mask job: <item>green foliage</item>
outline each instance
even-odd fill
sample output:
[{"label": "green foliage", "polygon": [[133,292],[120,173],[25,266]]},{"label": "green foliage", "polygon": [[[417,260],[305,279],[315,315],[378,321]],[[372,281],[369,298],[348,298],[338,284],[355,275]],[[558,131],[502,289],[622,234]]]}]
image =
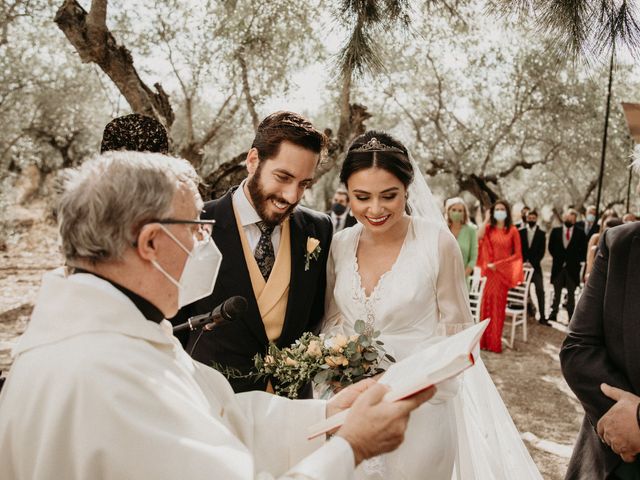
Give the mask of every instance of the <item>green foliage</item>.
[{"label": "green foliage", "polygon": [[343,387],[382,372],[380,365],[385,358],[389,361],[396,361],[385,353],[382,342],[373,340],[381,333],[367,330],[363,321],[359,320],[355,323],[356,334],[349,337],[339,334],[333,337],[317,336],[308,332],[289,347],[281,349],[274,344],[269,345],[267,355],[256,355],[254,359],[254,371],[245,374],[238,370],[217,364],[213,366],[229,378],[252,378],[256,379],[267,378],[271,380],[276,394],[296,399],[300,390],[311,381],[317,385],[332,388],[338,386]]},{"label": "green foliage", "polygon": [[[339,0],[334,2],[283,0],[257,2],[250,0],[184,2],[177,0],[110,0],[107,23],[118,42],[128,46],[141,77],[150,85],[159,80],[169,94],[177,117],[171,134],[175,151],[204,136],[220,120],[216,134],[202,148],[205,158],[199,170],[205,175],[245,149],[253,136],[253,118],[269,114],[275,99],[286,99],[297,72],[314,65],[328,72],[320,108],[304,112],[319,126],[337,129],[342,85],[332,74],[331,60],[341,63],[343,71],[353,73],[350,102],[364,104],[374,115],[368,127],[389,129],[403,140],[431,177],[430,183],[441,196],[458,194],[465,180],[476,174],[487,177],[489,186],[512,200],[539,205],[552,202],[555,207],[592,201],[603,125],[606,73],[604,64],[575,64],[566,52],[558,55],[555,31],[548,36],[521,27],[532,22],[508,16],[501,22],[486,14],[484,1]],[[103,125],[113,116],[128,113],[129,108],[103,72],[94,65],[84,65],[51,20],[62,1],[9,0],[0,9],[15,6],[19,15],[0,16],[0,180],[34,163],[43,173],[78,163],[97,150]],[[637,7],[628,2],[557,0],[550,2],[503,0],[495,4],[514,6],[537,24],[546,24],[594,51],[605,49],[613,36],[620,46],[637,47]],[[624,196],[630,147],[619,101],[634,101],[639,86],[632,68],[621,65],[616,70],[603,203],[614,203]],[[336,185],[336,172],[332,172],[311,191],[312,202],[321,209]]]}]

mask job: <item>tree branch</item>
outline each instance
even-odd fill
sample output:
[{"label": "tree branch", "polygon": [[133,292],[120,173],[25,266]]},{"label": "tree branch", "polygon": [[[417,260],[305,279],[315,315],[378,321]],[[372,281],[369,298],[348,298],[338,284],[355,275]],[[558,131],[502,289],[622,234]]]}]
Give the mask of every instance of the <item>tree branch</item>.
[{"label": "tree branch", "polygon": [[232,93],[231,95],[227,97],[215,116],[212,124],[201,140],[197,143],[197,147],[201,149],[213,139],[219,130],[237,111],[239,109],[240,103],[236,102],[234,106],[222,117],[224,111],[235,94]]},{"label": "tree branch", "polygon": [[514,163],[506,169],[499,172],[494,175],[499,178],[503,178],[509,175],[518,168],[529,169],[536,165],[545,164],[552,160],[555,156],[558,151],[561,147],[561,144],[555,144],[545,155],[542,159],[535,161],[530,162],[523,159]]},{"label": "tree branch", "polygon": [[[107,0],[93,0],[91,18],[76,0],[66,0],[57,12],[54,20],[78,53],[83,63],[96,63],[111,79],[130,105],[133,111],[158,118],[169,129],[175,118],[167,95],[158,83],[154,85],[156,92],[152,91],[141,79],[137,72],[130,52],[126,47],[119,45],[105,24],[103,33],[95,33],[100,31],[99,23],[106,14]],[[89,20],[93,22],[93,26],[88,24]]]},{"label": "tree branch", "polygon": [[589,182],[589,183],[584,191],[585,192],[582,200],[582,204],[587,204],[590,196],[592,195],[598,183],[598,177],[596,176],[593,180]]},{"label": "tree branch", "polygon": [[[96,32],[106,32],[107,28],[106,26],[107,10],[107,0],[92,0],[91,6],[86,21],[88,30],[91,35],[92,31]],[[97,40],[102,40],[101,38]]]},{"label": "tree branch", "polygon": [[257,131],[260,121],[259,117],[256,111],[255,101],[251,93],[248,76],[248,71],[247,64],[241,49],[237,52],[236,57],[241,69],[241,75],[244,95],[246,100],[248,110],[252,120],[254,131]]}]

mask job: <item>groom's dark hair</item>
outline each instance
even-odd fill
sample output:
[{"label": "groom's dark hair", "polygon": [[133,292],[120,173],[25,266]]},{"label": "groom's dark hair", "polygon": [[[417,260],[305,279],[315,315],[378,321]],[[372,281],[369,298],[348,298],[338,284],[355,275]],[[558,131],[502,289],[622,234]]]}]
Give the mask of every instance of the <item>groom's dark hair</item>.
[{"label": "groom's dark hair", "polygon": [[371,130],[355,138],[349,148],[340,173],[340,180],[344,185],[348,185],[348,179],[358,171],[375,167],[385,170],[393,175],[406,187],[410,185],[414,178],[413,168],[409,159],[406,147],[398,140],[391,135],[381,131]]},{"label": "groom's dark hair", "polygon": [[255,137],[252,144],[252,148],[256,148],[258,152],[258,156],[261,161],[275,157],[278,153],[282,142],[287,141],[311,151],[315,153],[321,154],[326,147],[327,139],[325,135],[314,127],[311,122],[300,115],[293,112],[285,111],[278,111],[267,116],[258,126]]}]

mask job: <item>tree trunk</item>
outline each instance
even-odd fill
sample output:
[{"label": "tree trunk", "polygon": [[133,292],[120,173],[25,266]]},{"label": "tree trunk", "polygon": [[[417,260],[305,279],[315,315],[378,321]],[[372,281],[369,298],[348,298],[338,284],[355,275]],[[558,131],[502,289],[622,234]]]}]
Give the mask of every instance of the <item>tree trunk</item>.
[{"label": "tree trunk", "polygon": [[483,209],[488,209],[500,197],[488,184],[485,178],[477,176],[475,173],[467,176],[459,176],[457,180],[460,190],[466,190],[476,197],[480,202]]},{"label": "tree trunk", "polygon": [[257,131],[260,121],[259,117],[256,110],[256,105],[255,100],[251,92],[248,75],[248,70],[244,55],[240,52],[236,55],[241,68],[242,83],[243,87],[242,89],[246,100],[247,108],[250,114],[252,121],[254,131]]},{"label": "tree trunk", "polygon": [[338,146],[341,151],[345,148],[350,139],[351,110],[350,99],[351,85],[352,81],[351,74],[344,76],[342,84],[340,100],[340,116],[337,134],[337,142]]},{"label": "tree trunk", "polygon": [[243,152],[231,160],[220,165],[216,170],[204,178],[200,190],[202,197],[205,201],[217,198],[223,195],[232,187],[239,184],[247,175],[245,160],[248,152]]},{"label": "tree trunk", "polygon": [[57,12],[54,21],[62,31],[79,54],[83,63],[96,63],[111,79],[125,98],[134,112],[151,116],[159,119],[169,130],[174,120],[174,114],[167,95],[159,83],[154,84],[155,92],[150,89],[142,80],[135,69],[133,59],[130,52],[126,47],[117,44],[116,40],[107,28],[102,14],[106,14],[106,0],[102,2],[94,0],[91,8],[96,8],[98,12],[97,19],[89,15],[76,0],[66,0]]}]

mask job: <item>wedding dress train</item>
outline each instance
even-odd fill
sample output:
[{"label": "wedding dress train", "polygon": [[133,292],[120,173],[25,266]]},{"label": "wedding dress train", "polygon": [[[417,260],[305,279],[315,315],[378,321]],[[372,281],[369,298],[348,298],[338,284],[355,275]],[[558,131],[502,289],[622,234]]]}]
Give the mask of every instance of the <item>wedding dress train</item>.
[{"label": "wedding dress train", "polygon": [[[461,256],[456,240],[444,225],[419,217],[412,217],[404,243],[392,268],[381,277],[369,296],[363,288],[358,268],[357,247],[363,228],[361,224],[344,230],[334,236],[328,266],[327,311],[323,331],[330,333],[354,334],[354,323],[361,319],[375,330],[379,330],[387,351],[399,361],[426,344],[435,342],[472,324]],[[394,452],[365,462],[357,471],[357,478],[366,479],[415,480],[419,479],[440,480],[525,480],[542,478],[526,449],[483,363],[479,361],[458,379],[440,386],[435,397],[412,414],[403,444]]]}]

